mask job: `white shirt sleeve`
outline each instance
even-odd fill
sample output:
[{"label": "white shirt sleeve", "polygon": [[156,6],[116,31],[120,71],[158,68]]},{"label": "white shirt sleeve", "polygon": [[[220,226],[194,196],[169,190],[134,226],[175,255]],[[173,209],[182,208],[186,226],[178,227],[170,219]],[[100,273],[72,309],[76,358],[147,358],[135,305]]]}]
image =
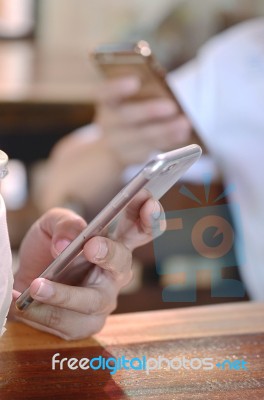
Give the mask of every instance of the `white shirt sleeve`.
[{"label": "white shirt sleeve", "polygon": [[10,246],[6,220],[6,211],[4,202],[2,197],[0,194],[0,336],[4,333],[5,329],[4,327],[6,320],[7,313],[8,313],[12,298],[13,279],[12,268],[12,262]]},{"label": "white shirt sleeve", "polygon": [[236,201],[240,206],[241,221],[236,220],[237,216],[234,214],[235,223],[243,229],[245,257],[239,258],[242,276],[251,297],[258,300],[264,300],[264,238],[263,234],[264,218],[264,186],[263,181],[264,159],[263,151],[264,143],[264,19],[260,18],[236,26],[213,39],[200,51],[196,59],[169,75],[168,80],[171,86],[201,138],[216,161],[224,177],[226,184],[234,184],[236,188],[235,192],[230,195],[230,204]]}]

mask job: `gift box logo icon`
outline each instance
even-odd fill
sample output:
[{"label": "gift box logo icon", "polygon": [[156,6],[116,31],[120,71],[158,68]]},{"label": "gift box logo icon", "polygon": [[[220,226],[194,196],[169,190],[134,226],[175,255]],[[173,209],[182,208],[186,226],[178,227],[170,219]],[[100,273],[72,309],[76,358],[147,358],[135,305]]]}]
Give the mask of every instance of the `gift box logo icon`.
[{"label": "gift box logo icon", "polygon": [[[210,276],[211,288],[211,297],[230,298],[241,298],[245,296],[245,289],[243,284],[239,279],[223,277],[223,272],[227,273],[237,265],[237,251],[239,251],[239,262],[244,258],[243,249],[242,231],[240,227],[239,204],[232,204],[232,217],[230,213],[230,204],[215,204],[225,197],[234,187],[230,186],[213,201],[208,203],[210,187],[210,181],[205,182],[205,204],[183,185],[179,192],[199,203],[199,207],[166,212],[164,216],[168,224],[164,233],[154,240],[154,251],[157,271],[159,275],[168,274],[168,269],[163,267],[168,264],[166,260],[175,260],[170,266],[169,273],[175,276],[184,276],[180,281],[166,286],[163,290],[163,302],[195,302],[197,298],[197,274],[202,270],[206,270]],[[187,254],[188,264],[181,262]],[[236,228],[233,220],[235,214]],[[177,262],[177,255],[184,255],[179,257]]]}]

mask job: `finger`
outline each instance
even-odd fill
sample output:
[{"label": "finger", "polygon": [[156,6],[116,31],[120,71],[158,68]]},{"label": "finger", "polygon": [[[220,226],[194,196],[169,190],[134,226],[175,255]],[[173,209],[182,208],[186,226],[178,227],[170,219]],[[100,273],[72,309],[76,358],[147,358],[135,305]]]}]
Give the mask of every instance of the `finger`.
[{"label": "finger", "polygon": [[[138,163],[150,156],[153,151],[168,151],[189,143],[191,136],[191,125],[187,118],[183,116],[179,116],[169,121],[159,121],[153,122],[140,126],[133,126],[125,128],[120,127],[112,129],[110,146],[114,149],[118,149],[118,155],[124,165],[128,165],[130,163]],[[107,140],[107,135],[104,136]],[[124,158],[121,157],[124,153]]]},{"label": "finger", "polygon": [[117,231],[118,240],[122,241],[125,245],[127,247],[132,251],[137,247],[141,246],[147,243],[164,232],[166,225],[164,210],[159,201],[149,197],[138,209],[135,202],[135,209],[128,210],[124,214],[120,223],[120,227]]},{"label": "finger", "polygon": [[35,328],[58,336],[65,340],[79,340],[88,337],[101,330],[105,322],[106,315],[88,315],[79,313],[40,303],[36,303],[29,308],[26,312],[20,313],[15,315],[15,319]]},{"label": "finger", "polygon": [[39,225],[41,230],[47,235],[52,238],[51,247],[51,251],[54,257],[61,253],[70,243],[73,240],[80,234],[87,225],[84,219],[79,216],[70,210],[62,209],[58,208],[54,208],[45,214],[39,221]]},{"label": "finger", "polygon": [[95,264],[109,273],[111,277],[114,281],[118,283],[119,287],[126,285],[132,278],[132,255],[130,251],[120,242],[116,242],[107,238],[101,237],[94,237],[87,242],[83,248],[84,254],[87,260]]},{"label": "finger", "polygon": [[108,149],[110,149],[115,156],[120,165],[124,167],[129,165],[138,164],[142,164],[153,152],[153,147],[152,143],[147,143],[146,141],[142,143],[140,135],[140,128],[131,127],[133,129],[127,128],[125,129],[120,127],[116,129],[105,130],[104,140]]},{"label": "finger", "polygon": [[[112,311],[112,310],[116,303],[116,294],[117,290],[110,280],[107,285],[103,281],[100,286],[96,285],[91,285],[88,287],[75,287],[53,282],[42,278],[38,278],[32,282],[30,286],[30,294],[32,298],[42,303],[68,310],[91,315],[96,314],[100,314]],[[28,310],[30,313],[31,307]]]},{"label": "finger", "polygon": [[116,106],[111,107],[107,107],[103,110],[98,110],[102,113],[101,118],[107,121],[107,126],[121,126],[125,127],[133,125],[147,123],[152,122],[155,120],[170,118],[176,115],[178,111],[177,105],[172,100],[166,99],[157,99],[151,100],[144,101],[119,104]]},{"label": "finger", "polygon": [[129,103],[121,105],[119,110],[120,114],[121,122],[126,125],[137,124],[145,123],[147,121],[151,121],[164,118],[169,118],[176,115],[178,111],[177,105],[172,100],[168,99],[155,99],[142,102]]},{"label": "finger", "polygon": [[177,147],[189,141],[191,134],[191,124],[185,116],[181,116],[169,121],[161,122],[157,122],[153,124],[149,124],[142,127],[138,131],[140,135],[142,143],[151,144],[152,148],[163,151]]},{"label": "finger", "polygon": [[[125,224],[125,221],[129,221],[133,223],[137,222],[138,219],[140,215],[140,210],[141,208],[147,200],[151,199],[152,197],[151,193],[146,190],[147,189],[143,189],[139,191],[139,192],[125,209],[124,212],[123,217],[123,221]],[[119,224],[122,225],[124,224]]]},{"label": "finger", "polygon": [[142,189],[129,204],[124,210],[121,215],[118,221],[118,224],[115,230],[111,236],[112,239],[122,241],[128,248],[128,243],[126,238],[132,234],[138,234],[140,229],[140,225],[139,221],[140,215],[140,210],[141,208],[147,200],[151,199],[151,193],[146,190],[147,189]]},{"label": "finger", "polygon": [[19,253],[20,265],[26,267],[19,268],[15,275],[15,287],[19,290],[24,290],[33,279],[40,274],[67,245],[85,228],[86,224],[84,220],[73,212],[72,211],[58,208],[54,208],[43,215],[30,229],[24,239]]},{"label": "finger", "polygon": [[[140,210],[140,224],[142,232],[147,235],[148,241],[153,239],[160,235],[164,232],[166,228],[166,224],[165,213],[163,208],[160,202],[152,198],[147,201],[143,205]],[[134,246],[136,247],[142,244],[140,242],[136,242],[141,238],[137,237],[136,238]]]},{"label": "finger", "polygon": [[94,91],[94,98],[95,102],[100,103],[108,103],[112,104],[120,102],[121,100],[129,97],[137,93],[140,88],[141,84],[139,79],[135,76],[127,76],[127,77],[116,79],[108,79],[101,83],[97,84],[97,85]]}]

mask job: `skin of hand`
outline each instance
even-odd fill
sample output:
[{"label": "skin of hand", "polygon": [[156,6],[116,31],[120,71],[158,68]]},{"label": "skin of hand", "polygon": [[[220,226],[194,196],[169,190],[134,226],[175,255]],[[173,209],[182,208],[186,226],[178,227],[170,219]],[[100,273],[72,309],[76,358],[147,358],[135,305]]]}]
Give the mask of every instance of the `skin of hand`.
[{"label": "skin of hand", "polygon": [[[156,151],[168,151],[187,144],[192,140],[197,143],[197,138],[191,138],[191,126],[189,120],[179,112],[177,105],[173,100],[164,98],[141,101],[132,100],[140,89],[140,81],[135,77],[127,77],[127,78],[107,80],[93,86],[92,96],[97,105],[95,122],[102,135],[95,140],[90,140],[90,133],[81,137],[74,134],[66,136],[55,145],[47,162],[41,175],[34,180],[37,208],[42,213],[55,206],[67,204],[72,201],[84,205],[93,213],[95,203],[101,208],[104,204],[97,204],[102,199],[109,201],[122,185],[122,173],[127,166],[137,163],[144,163]],[[96,179],[93,178],[96,170]],[[52,186],[53,190],[48,189]]]},{"label": "skin of hand", "polygon": [[192,129],[189,120],[182,114],[174,101],[168,98],[161,98],[142,100],[133,100],[133,97],[139,92],[141,84],[138,78],[134,76],[130,76],[123,78],[106,80],[98,85],[94,95],[97,106],[95,121],[100,127],[103,133],[105,141],[120,163],[124,167],[132,164],[145,162],[148,157],[155,151],[168,151],[190,143]]},{"label": "skin of hand", "polygon": [[55,145],[49,158],[41,170],[41,176],[37,175],[34,180],[34,195],[36,205],[41,213],[45,212],[51,208],[58,205],[63,206],[71,201],[79,203],[84,205],[93,213],[104,206],[118,191],[122,185],[121,177],[123,169],[116,159],[114,154],[110,151],[103,139],[89,140],[89,132],[87,135],[87,141],[72,134],[68,135],[62,139]]},{"label": "skin of hand", "polygon": [[36,278],[47,266],[86,226],[86,222],[76,214],[69,210],[57,208],[49,211],[40,218],[31,228],[23,240],[20,251],[20,265],[15,280],[13,299],[16,300],[20,293],[30,285],[30,294],[36,301],[28,309],[22,312],[16,310],[13,303],[11,314],[15,319],[39,329],[53,334],[67,340],[77,340],[90,336],[102,328],[108,315],[116,308],[118,292],[132,279],[132,252],[134,248],[142,245],[152,240],[156,230],[158,235],[160,231],[160,225],[165,223],[160,218],[163,212],[160,203],[151,198],[147,191],[141,191],[134,199],[123,213],[118,223],[115,240],[102,237],[91,238],[85,245],[83,249],[85,258],[95,265],[79,287],[66,285],[49,281],[43,278]]}]

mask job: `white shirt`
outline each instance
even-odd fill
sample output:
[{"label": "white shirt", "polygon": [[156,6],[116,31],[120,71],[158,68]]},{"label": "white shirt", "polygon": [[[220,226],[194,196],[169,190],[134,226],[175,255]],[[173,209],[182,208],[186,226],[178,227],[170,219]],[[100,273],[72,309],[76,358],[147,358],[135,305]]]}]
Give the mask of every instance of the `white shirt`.
[{"label": "white shirt", "polygon": [[8,313],[12,298],[13,277],[12,270],[12,262],[10,246],[6,220],[6,211],[4,202],[2,197],[0,194],[0,337],[4,332],[5,328],[4,327],[6,320],[7,313]]},{"label": "white shirt", "polygon": [[264,237],[263,233],[264,225],[264,122],[264,19],[262,18],[240,24],[212,39],[202,48],[195,60],[182,67],[169,75],[168,81],[204,143],[217,162],[223,174],[226,184],[235,184],[235,191],[230,196],[230,204],[239,202],[241,221],[237,219],[234,213],[235,222],[242,230],[244,245],[245,257],[238,256],[240,263],[241,273],[251,298],[264,301]]}]

